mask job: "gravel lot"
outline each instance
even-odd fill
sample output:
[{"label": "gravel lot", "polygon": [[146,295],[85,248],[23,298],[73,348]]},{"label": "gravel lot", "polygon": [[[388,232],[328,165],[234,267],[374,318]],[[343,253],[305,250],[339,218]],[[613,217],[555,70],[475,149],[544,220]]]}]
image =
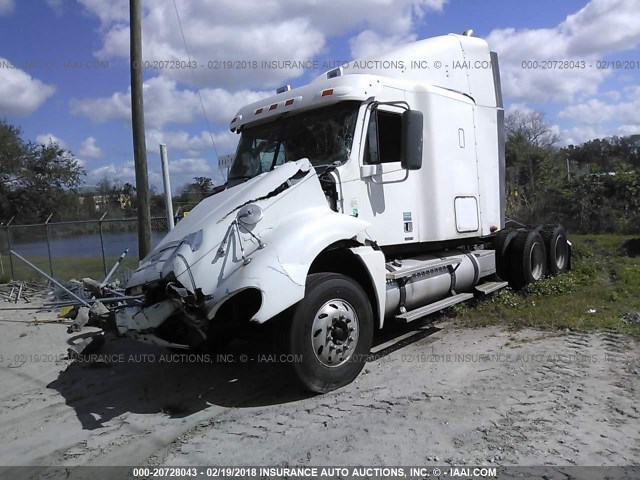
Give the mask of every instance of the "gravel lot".
[{"label": "gravel lot", "polygon": [[413,465],[476,464],[499,465],[635,465],[640,464],[639,344],[615,333],[553,334],[534,331],[509,332],[499,328],[453,329],[444,324],[399,328],[378,339],[378,344],[416,329],[415,336],[401,344],[385,348],[369,363],[356,382],[331,394],[312,396],[294,386],[277,354],[257,342],[234,342],[225,354],[225,363],[212,357],[194,362],[161,349],[122,339],[109,341],[92,361],[80,362],[65,359],[69,336],[63,323],[42,323],[56,319],[53,313],[14,312],[2,311],[0,345],[0,465],[29,465],[34,467],[52,465]]}]

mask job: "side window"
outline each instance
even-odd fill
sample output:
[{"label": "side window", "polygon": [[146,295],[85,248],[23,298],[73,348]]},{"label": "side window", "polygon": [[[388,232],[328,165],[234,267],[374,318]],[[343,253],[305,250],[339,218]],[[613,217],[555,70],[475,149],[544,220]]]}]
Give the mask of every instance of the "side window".
[{"label": "side window", "polygon": [[398,162],[401,160],[401,140],[402,118],[401,114],[378,111],[378,134],[380,158],[381,163]]},{"label": "side window", "polygon": [[402,116],[398,113],[394,113],[376,110],[371,116],[365,144],[365,153],[364,164],[370,164],[397,162],[401,161]]}]

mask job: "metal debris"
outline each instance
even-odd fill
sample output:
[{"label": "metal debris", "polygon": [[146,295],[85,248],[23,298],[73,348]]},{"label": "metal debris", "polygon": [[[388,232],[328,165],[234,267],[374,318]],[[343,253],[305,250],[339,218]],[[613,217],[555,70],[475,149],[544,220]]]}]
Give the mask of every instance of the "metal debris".
[{"label": "metal debris", "polygon": [[77,343],[73,345],[67,349],[68,357],[70,359],[77,359],[84,355],[88,355],[97,351],[104,345],[105,341],[105,336],[102,334],[96,334],[91,336],[84,338]]},{"label": "metal debris", "polygon": [[81,298],[72,292],[52,277],[47,274],[39,268],[13,250],[10,250],[10,254],[11,253],[45,277],[56,285],[61,288],[81,303],[87,306],[89,306],[84,299]]},{"label": "metal debris", "polygon": [[[102,282],[87,278],[65,282],[58,280],[49,275],[20,255],[12,250],[11,253],[45,277],[50,282],[45,286],[40,285],[36,286],[27,282],[14,282],[0,286],[0,298],[15,303],[21,298],[26,301],[36,293],[42,296],[48,291],[48,301],[43,302],[41,307],[26,307],[41,309],[60,309],[60,317],[73,320],[72,324],[68,326],[68,333],[80,332],[86,326],[98,327],[105,331],[110,330],[117,331],[114,316],[115,311],[125,306],[141,302],[145,295],[127,296],[118,279],[110,283],[108,282],[128,252],[128,248],[122,254]],[[86,341],[79,344],[70,349],[70,358],[83,352],[90,342]]]},{"label": "metal debris", "polygon": [[31,303],[33,298],[43,295],[46,287],[42,284],[28,281],[12,281],[5,284],[0,284],[0,300],[16,304],[19,302]]}]

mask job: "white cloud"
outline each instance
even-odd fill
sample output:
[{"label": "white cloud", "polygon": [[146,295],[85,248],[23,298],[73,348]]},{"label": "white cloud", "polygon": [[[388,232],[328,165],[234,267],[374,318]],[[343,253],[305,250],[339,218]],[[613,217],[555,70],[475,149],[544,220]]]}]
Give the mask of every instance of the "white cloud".
[{"label": "white cloud", "polygon": [[584,103],[569,106],[562,110],[558,115],[559,118],[570,119],[581,125],[598,125],[610,121],[621,122],[627,124],[640,124],[640,99],[636,97],[631,100],[617,103],[606,103],[598,99],[591,99]]},{"label": "white cloud", "polygon": [[0,68],[0,116],[7,115],[16,115],[20,116],[27,115],[38,109],[46,99],[50,97],[55,91],[55,87],[46,84],[17,68],[10,68],[9,65],[13,65],[10,61],[0,57],[0,64],[7,67]]},{"label": "white cloud", "polygon": [[169,169],[171,174],[198,176],[207,176],[213,169],[204,158],[183,158],[170,162]]},{"label": "white cloud", "polygon": [[349,40],[352,57],[357,59],[368,58],[402,44],[414,41],[418,38],[415,34],[405,35],[400,34],[396,35],[382,36],[371,30],[365,30]]},{"label": "white cloud", "polygon": [[578,56],[603,55],[613,52],[628,50],[636,47],[640,42],[640,25],[638,21],[638,0],[592,0],[578,12],[569,16],[560,26],[560,30],[567,38],[567,49],[569,54]]},{"label": "white cloud", "polygon": [[67,143],[62,140],[50,132],[45,134],[41,134],[36,137],[36,142],[39,144],[48,145],[51,141],[51,143],[58,144],[61,148],[66,149],[68,148]]},{"label": "white cloud", "polygon": [[112,22],[129,22],[129,0],[79,0],[79,3],[83,5],[87,12],[98,16],[102,24],[106,25]]},{"label": "white cloud", "polygon": [[79,154],[82,156],[92,158],[100,158],[104,156],[104,152],[96,145],[96,140],[92,135],[83,141],[80,147]]},{"label": "white cloud", "polygon": [[601,96],[610,100],[615,101],[619,101],[621,98],[621,93],[618,91],[612,90],[614,91],[606,91],[601,93]]},{"label": "white cloud", "polygon": [[203,131],[199,134],[195,135],[191,135],[187,132],[182,130],[178,131],[164,131],[157,129],[148,129],[146,133],[147,152],[159,152],[159,144],[163,143],[167,145],[168,155],[170,159],[174,150],[189,150],[198,151],[207,148],[212,148],[211,137],[207,131]]},{"label": "white cloud", "polygon": [[131,119],[131,104],[129,91],[125,94],[117,92],[110,97],[106,97],[94,99],[84,99],[86,100],[70,99],[70,111],[75,114],[81,114],[86,116],[96,123],[102,123],[111,120],[120,120]]},{"label": "white cloud", "polygon": [[[503,90],[506,96],[526,101],[541,102],[551,100],[571,101],[579,94],[596,95],[598,87],[606,77],[612,74],[611,70],[597,70],[595,60],[606,55],[635,48],[640,42],[640,24],[637,20],[637,0],[592,0],[587,5],[554,28],[517,30],[512,28],[493,30],[486,38],[490,46],[499,55]],[[540,63],[547,60],[585,60],[585,68],[561,69],[523,68],[523,62],[535,60]]]},{"label": "white cloud", "polygon": [[229,130],[225,130],[219,133],[214,133],[214,137],[217,149],[218,155],[235,154],[237,147],[238,141],[240,137],[239,134],[230,132]]},{"label": "white cloud", "polygon": [[571,105],[567,107],[558,113],[558,118],[571,119],[585,125],[597,125],[610,119],[612,112],[612,105],[606,103],[598,99],[594,98],[583,103]]},{"label": "white cloud", "polygon": [[618,135],[622,136],[639,135],[640,135],[640,122],[634,125],[622,125],[618,127],[617,131]]},{"label": "white cloud", "polygon": [[596,126],[585,125],[570,127],[572,128],[562,131],[560,143],[562,145],[579,145],[590,140],[597,138],[604,138],[612,135],[612,133],[606,129],[602,129]]},{"label": "white cloud", "polygon": [[87,172],[87,183],[94,184],[105,178],[113,181],[114,180],[124,183],[125,182],[135,183],[135,169],[133,159],[132,161],[117,165],[113,163],[96,168]]},{"label": "white cloud", "polygon": [[186,151],[190,157],[195,157],[200,156],[202,151],[207,152],[213,152],[212,136],[215,148],[219,155],[234,153],[236,149],[239,135],[226,130],[217,133],[213,132],[211,135],[207,130],[195,135],[192,135],[185,131],[164,131],[156,129],[147,130],[146,136],[147,152],[159,153],[159,144],[163,143],[167,145],[168,157],[171,162],[172,152],[179,151]]},{"label": "white cloud", "polygon": [[61,15],[63,10],[62,5],[62,0],[46,0],[46,2],[51,9],[53,10],[56,15]]},{"label": "white cloud", "polygon": [[[145,82],[143,90],[144,94],[145,125],[153,129],[157,129],[170,124],[183,124],[197,121],[204,122],[202,115],[202,109],[197,92],[186,89],[180,89],[175,81],[160,77],[154,77]],[[223,89],[204,89],[200,92],[210,123],[227,125],[241,106],[258,100],[272,94],[272,92],[259,92],[248,90],[237,91],[232,93]],[[101,123],[112,120],[119,120],[130,121],[131,115],[130,87],[126,92],[117,92],[109,97],[93,99],[71,99],[70,106],[72,113],[84,115],[97,123]]]},{"label": "white cloud", "polygon": [[96,182],[106,177],[109,178],[117,173],[117,169],[114,163],[96,168],[88,172],[87,173],[87,179],[91,184],[91,181]]},{"label": "white cloud", "polygon": [[519,111],[523,113],[529,113],[533,111],[533,109],[528,106],[524,103],[509,103],[505,109],[506,113],[512,113],[516,111]]},{"label": "white cloud", "polygon": [[14,12],[15,7],[15,3],[14,0],[0,0],[0,16],[7,16]]},{"label": "white cloud", "polygon": [[[417,20],[430,11],[441,10],[447,0],[353,0],[349,2],[319,2],[315,0],[288,2],[273,0],[220,0],[213,9],[209,0],[176,1],[188,48],[192,58],[199,66],[195,69],[163,69],[160,75],[198,86],[215,86],[235,89],[259,86],[271,88],[303,73],[302,69],[260,69],[261,60],[309,60],[325,52],[327,36],[347,34],[356,29],[367,29],[377,32],[387,42],[407,37]],[[144,11],[143,26],[143,52],[145,60],[157,61],[188,60],[173,2],[148,2]],[[129,57],[128,2],[120,0],[80,0],[87,11],[99,17],[102,23],[103,45],[96,53],[100,58]],[[240,61],[258,61],[258,70],[247,64],[234,65],[230,68],[209,68],[209,61],[216,62],[221,60]]]},{"label": "white cloud", "polygon": [[623,90],[626,95],[631,98],[640,98],[640,85],[632,85],[624,88]]}]

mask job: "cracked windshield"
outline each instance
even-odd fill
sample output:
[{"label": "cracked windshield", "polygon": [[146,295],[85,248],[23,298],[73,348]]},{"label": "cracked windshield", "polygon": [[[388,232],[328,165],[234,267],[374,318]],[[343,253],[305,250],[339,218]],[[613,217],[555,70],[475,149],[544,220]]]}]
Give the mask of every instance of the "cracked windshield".
[{"label": "cracked windshield", "polygon": [[350,101],[308,111],[280,117],[268,123],[245,129],[242,134],[235,160],[228,179],[250,178],[271,170],[285,162],[308,158],[314,166],[345,163],[350,156],[358,110],[360,102]]}]

